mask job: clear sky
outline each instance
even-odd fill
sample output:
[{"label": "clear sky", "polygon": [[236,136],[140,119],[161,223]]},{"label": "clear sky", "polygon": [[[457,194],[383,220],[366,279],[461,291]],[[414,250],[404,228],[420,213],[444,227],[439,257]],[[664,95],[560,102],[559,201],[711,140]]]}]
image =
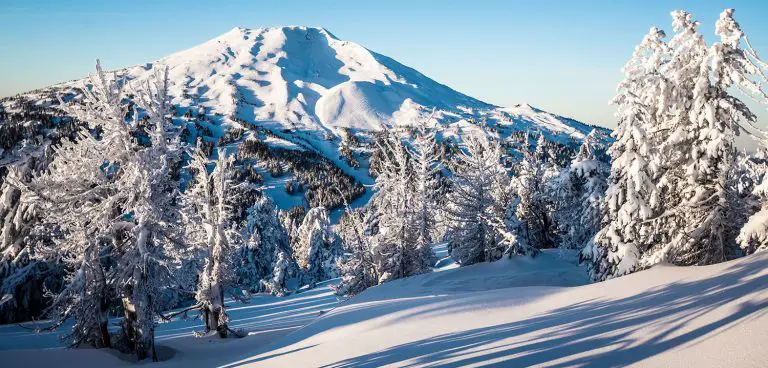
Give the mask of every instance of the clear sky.
[{"label": "clear sky", "polygon": [[466,94],[497,105],[509,105],[525,102],[555,113],[610,127],[615,127],[614,108],[607,104],[622,76],[620,70],[650,26],[657,25],[671,34],[670,10],[689,9],[702,23],[701,29],[711,42],[714,38],[714,22],[725,7],[736,8],[735,16],[758,51],[768,56],[768,0],[694,1],[592,1],[560,0],[491,1],[481,0],[452,1],[398,0],[376,1],[264,1],[254,0],[232,1],[196,0],[176,1],[0,0],[0,97],[84,76],[92,70],[95,57],[100,57],[106,67],[112,69],[147,62],[196,45],[238,26],[253,28],[261,26],[301,25],[325,27],[341,39],[352,41],[397,60]]}]

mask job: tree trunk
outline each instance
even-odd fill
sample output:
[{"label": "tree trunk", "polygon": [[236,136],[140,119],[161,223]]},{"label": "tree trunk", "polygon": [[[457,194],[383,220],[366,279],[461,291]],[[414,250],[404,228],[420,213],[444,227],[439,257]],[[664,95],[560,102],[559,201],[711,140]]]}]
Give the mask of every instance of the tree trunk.
[{"label": "tree trunk", "polygon": [[131,303],[130,298],[126,297],[122,299],[125,317],[123,326],[125,335],[128,342],[128,348],[132,351],[136,351],[136,342],[135,329],[136,319],[135,306]]},{"label": "tree trunk", "polygon": [[108,311],[109,303],[107,295],[107,291],[106,278],[104,274],[103,269],[99,266],[95,275],[99,278],[98,282],[101,284],[100,299],[98,305],[99,310],[97,311],[99,319],[99,331],[101,347],[111,347],[111,341],[108,328]]},{"label": "tree trunk", "polygon": [[221,306],[209,305],[203,308],[203,319],[205,322],[206,331],[217,331],[221,338],[227,338],[228,328],[226,322],[223,322],[223,307]]},{"label": "tree trunk", "polygon": [[134,291],[134,298],[136,306],[136,320],[134,326],[135,330],[136,352],[139,360],[143,360],[152,355],[153,361],[156,360],[154,349],[154,321],[152,320],[151,301],[151,296],[146,291],[146,275],[142,273],[139,277],[138,284]]}]

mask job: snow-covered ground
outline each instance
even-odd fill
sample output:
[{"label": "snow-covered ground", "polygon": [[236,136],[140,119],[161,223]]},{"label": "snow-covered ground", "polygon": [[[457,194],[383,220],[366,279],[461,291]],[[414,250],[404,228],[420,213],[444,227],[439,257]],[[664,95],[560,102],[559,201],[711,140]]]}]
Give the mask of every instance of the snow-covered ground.
[{"label": "snow-covered ground", "polygon": [[[284,298],[259,297],[249,305],[231,307],[233,326],[246,328],[251,334],[244,339],[193,338],[190,332],[201,327],[198,321],[177,321],[159,326],[158,343],[166,360],[157,366],[371,367],[386,366],[583,366],[596,367],[634,365],[642,366],[763,367],[768,358],[768,254],[759,254],[713,266],[684,268],[661,265],[649,270],[601,283],[587,284],[586,276],[570,254],[549,250],[535,259],[519,258],[461,268],[448,266],[437,272],[379,285],[339,305],[325,286]],[[52,335],[36,336],[16,326],[0,326],[0,361],[16,366],[81,366],[130,364],[130,359],[101,350],[12,350],[32,347],[41,348],[57,346]]]},{"label": "snow-covered ground", "polygon": [[257,366],[296,366],[357,367],[438,365],[443,366],[587,366],[600,367],[635,364],[640,366],[763,367],[768,360],[768,253],[712,266],[683,268],[660,266],[612,281],[575,287],[567,287],[584,281],[574,267],[556,257],[556,253],[546,253],[538,260],[518,259],[469,267],[397,281],[368,290],[350,303],[337,308],[306,327],[282,338],[241,363],[252,363]]},{"label": "snow-covered ground", "polygon": [[[159,324],[156,333],[156,338],[161,359],[168,360],[162,364],[174,365],[183,362],[194,362],[198,367],[215,366],[252,351],[261,346],[274,341],[294,330],[307,324],[323,313],[328,311],[338,305],[339,300],[328,287],[334,280],[319,284],[316,288],[281,298],[259,294],[247,304],[229,303],[230,326],[235,329],[242,329],[248,332],[247,338],[223,340],[217,337],[194,338],[194,332],[203,330],[202,321],[192,318],[194,313],[190,313],[188,319],[176,318],[173,322]],[[63,349],[58,339],[70,326],[63,326],[54,333],[44,332],[38,334],[29,329],[36,325],[29,322],[21,324],[27,328],[16,325],[8,325],[0,326],[0,362],[25,363],[26,366],[55,366],[59,367],[78,366],[83,363],[108,366],[133,364],[133,356],[126,356],[107,350],[85,349]],[[39,326],[46,327],[45,322],[39,322]]]}]

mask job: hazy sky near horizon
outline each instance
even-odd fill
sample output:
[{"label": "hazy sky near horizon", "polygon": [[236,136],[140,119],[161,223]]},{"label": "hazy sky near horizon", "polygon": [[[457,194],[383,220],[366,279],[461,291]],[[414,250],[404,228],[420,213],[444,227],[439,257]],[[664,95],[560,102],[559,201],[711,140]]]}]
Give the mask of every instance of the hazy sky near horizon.
[{"label": "hazy sky near horizon", "polygon": [[211,39],[237,26],[252,28],[263,26],[302,25],[324,27],[341,39],[351,41],[393,58],[456,90],[496,105],[507,106],[524,102],[558,114],[609,127],[615,127],[614,108],[608,104],[622,75],[621,68],[645,33],[654,24],[672,34],[670,11],[685,8],[701,21],[701,30],[710,42],[714,40],[714,24],[724,7],[736,8],[735,16],[759,53],[768,55],[768,0],[699,1],[554,1],[550,0],[522,1],[423,1],[412,0],[364,1],[216,1],[190,0],[184,1],[0,0],[0,96],[5,96],[84,76],[93,69],[94,59],[100,57],[106,68],[114,69],[152,61]]}]

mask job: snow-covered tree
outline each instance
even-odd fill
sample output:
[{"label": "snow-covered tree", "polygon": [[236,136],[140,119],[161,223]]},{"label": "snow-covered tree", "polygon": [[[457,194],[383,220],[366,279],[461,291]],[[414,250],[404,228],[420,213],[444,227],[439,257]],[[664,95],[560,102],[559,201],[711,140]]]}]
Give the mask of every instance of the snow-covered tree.
[{"label": "snow-covered tree", "polygon": [[[54,245],[37,253],[44,259],[61,259],[73,270],[63,291],[54,296],[50,310],[56,325],[71,317],[75,319],[71,342],[75,344],[88,343],[98,346],[111,346],[107,325],[107,311],[112,292],[122,297],[125,312],[124,329],[129,347],[141,359],[151,356],[155,360],[154,337],[155,320],[161,309],[161,290],[170,283],[169,257],[180,240],[177,223],[180,219],[176,205],[177,184],[173,181],[171,169],[178,158],[177,143],[178,131],[171,122],[167,69],[156,69],[152,75],[132,88],[133,110],[128,107],[124,81],[103,71],[97,61],[97,71],[81,88],[84,98],[82,104],[62,104],[69,115],[88,123],[91,129],[81,132],[77,140],[64,142],[56,148],[55,157],[45,172],[35,178],[28,184],[18,181],[13,183],[24,189],[23,197],[38,206],[45,215],[42,222],[62,231]],[[149,146],[140,146],[131,134],[143,119],[149,128]],[[104,262],[108,254],[113,263]]]},{"label": "snow-covered tree", "polygon": [[327,210],[323,207],[316,207],[309,210],[305,216],[297,232],[295,245],[293,253],[299,266],[303,272],[306,281],[312,288],[318,282],[338,276],[337,260],[344,254],[340,241],[331,228]]},{"label": "snow-covered tree", "polygon": [[602,215],[600,206],[606,189],[610,166],[598,158],[602,144],[597,132],[593,130],[585,139],[569,166],[547,184],[547,190],[552,201],[556,203],[554,216],[561,236],[559,247],[571,249],[583,249],[591,238],[600,230]]},{"label": "snow-covered tree", "polygon": [[[719,154],[727,160],[729,151],[733,149],[732,135],[737,135],[742,124],[746,125],[763,146],[767,146],[766,133],[755,126],[756,117],[742,101],[727,93],[735,88],[758,103],[768,107],[768,75],[768,65],[759,58],[733,16],[734,9],[726,9],[720,15],[719,19],[716,23],[715,32],[720,38],[720,42],[714,44],[710,50],[714,80],[714,86],[710,92],[714,98],[713,105],[705,106],[702,114],[708,114],[700,119],[723,120],[718,124],[709,124],[707,155],[712,156],[711,150],[715,144],[721,145]],[[740,231],[736,240],[743,251],[747,254],[768,249],[765,231],[768,221],[766,215],[768,206],[764,202],[762,209],[751,216]],[[709,253],[714,255],[716,259],[729,258],[728,244],[718,245],[710,245]],[[738,204],[733,201],[732,186],[728,186],[723,190],[721,203],[726,210]],[[765,199],[768,192],[764,176],[762,182],[754,188],[754,194]],[[731,217],[722,222],[732,228],[735,224]],[[746,47],[741,47],[742,41]]]},{"label": "snow-covered tree", "polygon": [[[692,15],[684,11],[672,12],[675,35],[666,49],[658,37],[647,36],[630,64],[647,67],[633,68],[641,78],[629,78],[620,85],[619,101],[621,123],[616,133],[617,141],[611,149],[614,160],[606,202],[608,223],[584,252],[585,257],[592,260],[593,278],[600,279],[619,275],[663,261],[682,265],[715,263],[738,255],[734,238],[749,206],[739,188],[739,171],[736,160],[735,138],[744,127],[758,129],[754,126],[755,116],[731,91],[738,90],[760,102],[768,101],[764,90],[765,76],[762,63],[748,44],[746,50],[739,45],[746,38],[734,19],[731,8],[721,14],[714,30],[721,40],[708,48]],[[757,215],[738,240],[748,249],[760,241],[761,216]],[[628,153],[626,134],[633,131],[641,132],[632,136],[635,158],[629,161],[621,156]]]},{"label": "snow-covered tree", "polygon": [[303,205],[297,205],[286,211],[281,211],[280,215],[281,217],[281,221],[288,235],[290,244],[295,244],[297,240],[298,228],[300,227],[307,210]]},{"label": "snow-covered tree", "polygon": [[633,56],[624,68],[625,78],[619,85],[618,93],[612,102],[618,106],[619,127],[611,134],[616,139],[609,150],[612,164],[605,201],[606,213],[602,228],[582,251],[582,257],[590,262],[590,273],[593,280],[601,280],[626,274],[635,270],[649,235],[649,227],[644,223],[654,215],[653,207],[658,197],[654,180],[654,146],[652,142],[654,130],[665,115],[663,98],[666,94],[667,82],[661,71],[662,66],[667,60],[668,48],[664,41],[665,33],[657,28],[652,28],[635,50]]},{"label": "snow-covered tree", "polygon": [[276,295],[283,295],[288,292],[287,279],[298,271],[292,256],[287,234],[279,218],[279,212],[273,201],[267,195],[263,195],[248,209],[247,222],[243,230],[244,244],[237,272],[239,284],[246,286],[252,291],[259,291],[263,289]]},{"label": "snow-covered tree", "polygon": [[[748,80],[751,73],[755,72],[739,45],[743,34],[732,17],[733,11],[729,9],[722,13],[716,25],[716,34],[721,38],[709,50],[701,62],[692,93],[691,105],[688,114],[691,124],[688,132],[690,159],[683,167],[685,181],[680,190],[683,198],[678,212],[685,225],[668,247],[660,252],[651,263],[657,259],[665,259],[677,264],[707,264],[724,261],[733,256],[735,241],[724,237],[735,224],[729,223],[727,216],[731,206],[728,182],[734,167],[735,151],[734,141],[740,130],[740,120],[755,121],[756,117],[744,103],[728,91],[733,85]],[[679,13],[672,14],[681,17]]]},{"label": "snow-covered tree", "polygon": [[29,157],[7,168],[6,180],[0,187],[0,220],[3,224],[0,228],[0,296],[7,296],[7,302],[0,305],[0,321],[13,322],[37,317],[44,308],[46,302],[40,290],[43,285],[56,290],[59,285],[63,270],[59,262],[41,262],[34,257],[36,243],[49,241],[37,226],[40,217],[34,205],[22,200],[22,191],[11,182],[20,181],[27,183],[32,179],[32,173],[42,170],[49,160],[45,157]]},{"label": "snow-covered tree", "polygon": [[[498,260],[506,253],[530,253],[529,243],[520,240],[509,227],[511,218],[508,214],[508,207],[513,197],[509,182],[509,177],[501,163],[502,153],[499,143],[481,135],[465,137],[464,150],[457,155],[453,179],[453,186],[448,198],[448,205],[445,211],[449,223],[445,238],[449,241],[449,251],[452,258],[462,265]],[[521,245],[526,249],[518,249]]]},{"label": "snow-covered tree", "polygon": [[345,213],[336,227],[344,248],[345,254],[338,264],[342,281],[333,288],[337,295],[350,297],[358,294],[368,288],[377,285],[380,279],[374,253],[374,239],[371,235],[370,224],[370,216],[361,209],[353,210],[347,204]]},{"label": "snow-covered tree", "polygon": [[430,247],[419,243],[418,224],[418,203],[414,162],[405,146],[398,137],[392,135],[379,146],[384,153],[375,183],[376,192],[371,200],[370,210],[374,211],[378,224],[374,249],[380,283],[430,271],[435,258]]},{"label": "snow-covered tree", "polygon": [[692,160],[690,147],[693,143],[695,129],[689,113],[692,105],[694,90],[701,71],[701,65],[707,61],[707,46],[702,35],[698,30],[698,24],[690,13],[683,11],[673,11],[672,15],[675,34],[669,42],[666,58],[660,67],[660,71],[665,80],[664,88],[657,91],[659,104],[657,121],[651,131],[656,132],[651,138],[651,146],[655,148],[652,152],[654,159],[650,161],[657,190],[658,199],[654,203],[654,218],[647,221],[647,241],[645,246],[640,248],[641,257],[638,268],[646,267],[666,258],[671,243],[680,240],[683,233],[679,230],[686,227],[685,213],[680,211],[688,183],[686,179],[685,168]]},{"label": "snow-covered tree", "polygon": [[551,248],[555,246],[554,232],[555,224],[553,218],[553,210],[546,192],[546,184],[556,173],[546,150],[546,141],[543,134],[539,134],[535,150],[531,152],[526,152],[516,174],[515,183],[516,194],[519,199],[515,208],[515,217],[523,227],[519,237],[525,238],[525,242],[537,249]]},{"label": "snow-covered tree", "polygon": [[728,199],[736,204],[730,207],[731,211],[728,215],[728,222],[742,225],[737,234],[727,234],[728,238],[733,237],[741,248],[741,254],[749,254],[759,251],[764,251],[767,247],[764,232],[765,221],[760,217],[765,215],[764,209],[768,194],[765,182],[766,174],[766,163],[762,157],[761,151],[751,154],[742,151],[737,158],[732,177],[729,183],[731,187],[728,192],[734,194],[733,198]]},{"label": "snow-covered tree", "polygon": [[438,176],[440,168],[440,153],[434,131],[430,130],[425,121],[418,126],[418,133],[415,137],[411,154],[413,160],[415,188],[415,207],[414,222],[418,238],[416,251],[433,266],[437,260],[430,247],[433,242],[436,231],[437,204],[436,197],[439,190]]},{"label": "snow-covered tree", "polygon": [[[216,160],[209,160],[199,146],[191,155],[189,166],[196,174],[194,181],[184,193],[186,236],[187,245],[198,248],[203,254],[202,270],[197,281],[196,300],[207,331],[217,331],[220,337],[227,337],[228,332],[227,319],[224,302],[225,292],[236,286],[236,275],[238,248],[241,239],[234,222],[235,214],[231,205],[233,198],[228,198],[234,186],[233,179],[234,156],[227,156],[223,149],[218,150]],[[214,165],[213,170],[209,173],[209,165]]]}]

